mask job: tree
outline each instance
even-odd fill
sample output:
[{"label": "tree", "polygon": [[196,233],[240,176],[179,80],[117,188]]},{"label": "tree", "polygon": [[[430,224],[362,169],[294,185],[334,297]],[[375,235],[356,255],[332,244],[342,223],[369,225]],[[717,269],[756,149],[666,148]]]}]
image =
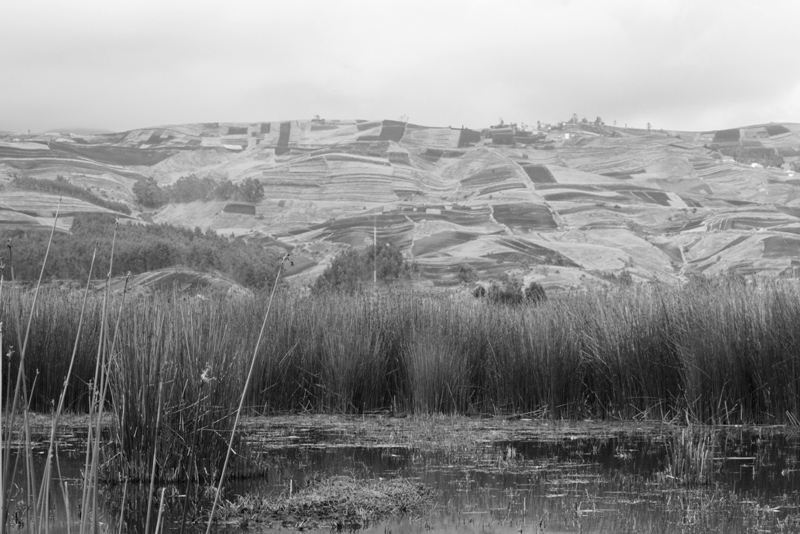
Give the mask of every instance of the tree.
[{"label": "tree", "polygon": [[459,269],[457,277],[461,283],[469,283],[473,281],[477,278],[477,275],[474,268],[470,265],[466,263],[459,264]]},{"label": "tree", "polygon": [[354,249],[349,249],[337,255],[316,282],[314,288],[317,292],[334,290],[349,293],[353,293],[360,289],[362,283],[366,278],[365,266],[358,251]]},{"label": "tree", "polygon": [[215,186],[215,182],[210,178],[199,179],[193,173],[180,178],[167,190],[170,200],[174,202],[190,202],[200,200],[211,200]]},{"label": "tree", "polygon": [[155,208],[167,203],[167,197],[157,183],[154,178],[150,177],[146,179],[138,181],[133,185],[132,191],[136,198],[138,203],[146,207]]},{"label": "tree", "polygon": [[389,243],[376,249],[369,247],[360,252],[354,249],[349,249],[336,256],[315,283],[314,290],[319,292],[334,290],[349,293],[354,293],[370,285],[374,274],[378,281],[385,284],[391,283],[403,278],[408,278],[413,270],[413,266],[406,262],[398,249]]},{"label": "tree", "polygon": [[242,201],[251,202],[256,202],[264,198],[264,188],[260,181],[253,178],[246,178],[238,187],[238,196]]},{"label": "tree", "polygon": [[227,200],[233,197],[237,193],[237,188],[229,179],[225,178],[217,183],[214,189],[213,194],[214,198],[221,200]]}]

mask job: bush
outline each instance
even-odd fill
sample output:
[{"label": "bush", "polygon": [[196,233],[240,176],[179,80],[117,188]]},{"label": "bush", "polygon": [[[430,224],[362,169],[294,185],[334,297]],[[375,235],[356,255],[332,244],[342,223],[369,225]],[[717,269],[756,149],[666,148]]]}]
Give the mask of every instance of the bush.
[{"label": "bush", "polygon": [[462,262],[459,266],[458,276],[457,274],[458,280],[462,283],[469,283],[474,281],[477,277],[475,270],[471,265]]},{"label": "bush", "polygon": [[138,203],[143,206],[151,208],[157,208],[169,202],[167,196],[158,185],[154,178],[150,177],[145,180],[136,182],[132,187],[132,191],[135,196]]},{"label": "bush", "polygon": [[487,296],[490,302],[498,304],[514,305],[521,304],[524,298],[522,290],[522,282],[520,279],[504,274],[499,281],[493,281],[488,291]]},{"label": "bush", "polygon": [[531,282],[525,290],[525,297],[528,302],[535,303],[544,302],[548,300],[544,289],[542,285],[536,282]]},{"label": "bush", "polygon": [[339,254],[333,260],[316,282],[314,288],[316,292],[336,290],[351,293],[359,291],[371,282],[374,275],[377,280],[385,284],[391,283],[403,278],[409,278],[414,268],[403,257],[400,251],[388,242],[385,246],[376,248],[370,247],[360,252],[354,249],[350,249]]}]

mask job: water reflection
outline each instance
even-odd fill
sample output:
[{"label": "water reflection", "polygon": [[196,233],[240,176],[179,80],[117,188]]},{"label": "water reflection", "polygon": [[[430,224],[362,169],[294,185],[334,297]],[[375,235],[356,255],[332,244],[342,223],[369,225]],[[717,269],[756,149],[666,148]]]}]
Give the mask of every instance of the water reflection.
[{"label": "water reflection", "polygon": [[[788,532],[800,530],[800,438],[773,430],[722,429],[717,432],[714,484],[690,488],[665,486],[656,475],[666,467],[668,434],[636,433],[592,438],[584,435],[561,438],[486,441],[475,446],[428,452],[414,447],[356,439],[343,433],[317,433],[303,430],[258,441],[269,465],[266,478],[233,481],[223,498],[230,500],[245,494],[277,496],[302,489],[312,475],[350,475],[357,478],[402,477],[415,479],[436,489],[438,496],[430,512],[420,516],[396,518],[367,527],[364,532],[382,534],[437,532],[518,534],[539,533],[569,533]],[[60,451],[57,483],[52,492],[51,533],[75,532],[79,517],[80,483],[83,458],[78,447]],[[165,488],[166,532],[177,532],[185,517],[189,525],[187,532],[203,532],[210,488],[175,486]],[[138,485],[129,487],[124,521],[126,532],[144,532],[147,486]],[[115,532],[123,487],[105,486],[101,521]],[[214,531],[242,532],[238,527],[219,525]],[[36,466],[40,471],[44,454],[38,454]],[[25,514],[24,507],[12,508],[12,513]],[[23,491],[24,481],[16,479],[18,491]]]}]

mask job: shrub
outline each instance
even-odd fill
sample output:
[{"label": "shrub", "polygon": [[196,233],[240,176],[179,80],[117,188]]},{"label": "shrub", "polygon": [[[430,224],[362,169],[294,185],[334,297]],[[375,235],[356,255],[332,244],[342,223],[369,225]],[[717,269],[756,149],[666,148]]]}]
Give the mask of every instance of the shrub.
[{"label": "shrub", "polygon": [[459,270],[457,275],[458,279],[461,283],[468,283],[472,282],[477,278],[477,274],[472,266],[466,263],[459,264]]},{"label": "shrub", "polygon": [[520,279],[504,274],[499,281],[494,281],[491,285],[488,291],[487,296],[490,302],[500,304],[514,305],[521,304],[524,299],[524,295],[522,291],[522,282]]},{"label": "shrub", "polygon": [[158,185],[154,178],[150,177],[146,179],[138,181],[132,186],[132,191],[135,196],[138,203],[145,207],[154,208],[160,207],[168,202],[168,198]]},{"label": "shrub", "polygon": [[537,303],[547,301],[547,297],[544,289],[542,285],[536,282],[532,282],[525,288],[525,296],[526,300],[532,303]]},{"label": "shrub", "polygon": [[414,266],[405,261],[399,249],[388,243],[381,247],[369,247],[360,252],[354,249],[349,249],[336,256],[315,283],[314,290],[318,292],[332,290],[353,293],[360,290],[375,278],[386,285],[403,278],[409,278]]}]

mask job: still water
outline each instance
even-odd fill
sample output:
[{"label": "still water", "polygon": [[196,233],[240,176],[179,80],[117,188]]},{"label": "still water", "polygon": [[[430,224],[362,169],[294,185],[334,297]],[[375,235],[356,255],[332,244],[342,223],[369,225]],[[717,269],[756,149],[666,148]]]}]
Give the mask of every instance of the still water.
[{"label": "still water", "polygon": [[[715,431],[713,482],[688,488],[659,475],[665,468],[672,431],[652,428],[606,432],[568,431],[543,435],[535,430],[490,432],[476,440],[456,438],[444,446],[434,446],[380,432],[372,434],[367,424],[362,430],[328,428],[320,430],[316,425],[293,424],[284,419],[280,425],[265,423],[266,430],[251,424],[252,446],[258,447],[269,466],[267,477],[232,482],[223,497],[234,501],[238,495],[280,496],[303,487],[310,476],[346,475],[361,479],[399,477],[412,479],[435,489],[436,496],[427,512],[373,523],[361,531],[366,533],[395,534],[431,532],[518,534],[523,533],[571,533],[800,532],[800,436],[781,428],[723,428]],[[58,487],[52,487],[50,533],[77,532],[83,455],[79,436],[73,436],[59,451]],[[166,488],[167,531],[178,532],[181,517],[197,521],[186,532],[204,531],[207,509],[184,508],[186,489],[174,486]],[[123,532],[143,532],[146,487],[131,487],[128,492]],[[110,485],[102,490],[103,531],[117,533],[122,487]],[[25,532],[24,481],[17,477],[11,532]],[[291,526],[248,524],[246,531],[291,531]],[[241,525],[216,525],[214,532],[243,532]],[[43,461],[45,446],[36,447],[39,466]]]}]

